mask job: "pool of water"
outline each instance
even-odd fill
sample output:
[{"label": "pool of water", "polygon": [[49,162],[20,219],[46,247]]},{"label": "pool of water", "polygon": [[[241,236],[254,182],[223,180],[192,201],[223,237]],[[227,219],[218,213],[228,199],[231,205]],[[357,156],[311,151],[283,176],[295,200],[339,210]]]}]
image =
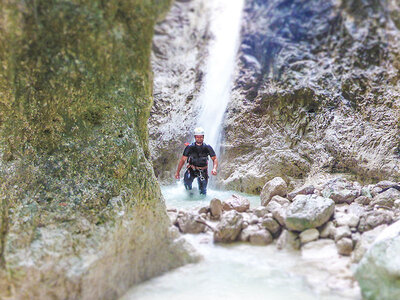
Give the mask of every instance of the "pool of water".
[{"label": "pool of water", "polygon": [[[319,299],[328,300],[352,300],[361,299],[357,289],[349,289],[344,283],[343,288],[337,288],[337,282],[335,282],[335,288],[331,288],[329,282],[334,280],[329,273],[312,259],[303,257],[300,251],[277,250],[276,245],[272,244],[267,246],[254,246],[246,243],[222,244],[214,244],[211,232],[197,235],[188,234],[183,236],[204,257],[199,263],[187,265],[142,283],[129,290],[122,299],[126,300],[141,299],[172,299],[176,300],[185,299],[257,299],[286,300],[290,299],[313,300]],[[207,205],[212,198],[223,200],[238,192],[209,190],[207,196],[198,196],[197,191],[192,195],[188,194],[181,183],[175,185],[165,186],[162,189],[167,208],[190,209]],[[260,197],[240,194],[249,198],[252,208],[260,205]],[[318,253],[319,261],[326,259],[326,264],[330,263],[329,258],[336,253]]]}]

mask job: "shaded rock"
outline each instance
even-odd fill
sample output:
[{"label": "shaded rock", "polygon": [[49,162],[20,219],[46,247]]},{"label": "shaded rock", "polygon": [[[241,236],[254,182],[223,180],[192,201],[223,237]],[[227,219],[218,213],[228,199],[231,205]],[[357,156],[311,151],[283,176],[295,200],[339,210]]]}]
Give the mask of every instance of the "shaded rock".
[{"label": "shaded rock", "polygon": [[195,234],[200,233],[205,231],[205,226],[204,224],[199,222],[201,219],[204,223],[205,222],[201,217],[196,214],[190,213],[186,213],[182,215],[178,215],[176,222],[178,227],[182,233],[193,233]]},{"label": "shaded rock", "polygon": [[272,243],[273,239],[271,234],[268,230],[262,229],[264,230],[259,230],[250,234],[249,240],[251,244],[260,245],[266,245]]},{"label": "shaded rock", "polygon": [[333,200],[319,196],[313,195],[299,195],[294,198],[292,203],[290,204],[286,213],[285,226],[290,230],[299,231],[303,231],[306,229],[318,227],[322,225],[329,220],[334,211],[335,204],[334,204]]},{"label": "shaded rock", "polygon": [[268,211],[272,213],[273,217],[274,218],[278,221],[281,226],[285,226],[286,211],[290,204],[290,201],[282,197],[278,196],[274,196],[271,200],[266,207]]},{"label": "shaded rock", "polygon": [[361,288],[363,299],[378,299],[383,300],[400,299],[400,287],[399,283],[400,273],[400,258],[398,254],[400,251],[400,222],[397,222],[385,229],[378,237],[361,260],[356,269],[355,276]]},{"label": "shaded rock", "polygon": [[395,182],[386,180],[378,182],[375,186],[376,187],[383,189],[385,189],[390,188],[394,186],[398,186],[399,184]]},{"label": "shaded rock", "polygon": [[259,226],[255,225],[249,225],[241,231],[239,236],[239,240],[244,242],[248,242],[251,235],[256,232],[260,230]]},{"label": "shaded rock", "polygon": [[266,206],[272,198],[273,196],[278,195],[284,197],[286,196],[287,192],[287,185],[285,181],[280,177],[276,177],[266,183],[263,188],[260,195],[261,203],[261,205]]},{"label": "shaded rock", "polygon": [[235,210],[239,212],[244,212],[248,210],[250,206],[250,202],[247,198],[237,195],[233,194],[232,197],[224,201],[223,200],[222,207],[223,205],[223,210],[227,211],[231,210]]},{"label": "shaded rock", "polygon": [[205,207],[201,207],[198,211],[198,214],[208,214],[206,213],[210,212],[210,207],[208,206],[203,206]]},{"label": "shaded rock", "polygon": [[296,250],[300,249],[300,242],[299,235],[293,232],[287,230],[283,230],[279,237],[277,241],[277,248],[281,250],[281,249]]},{"label": "shaded rock", "polygon": [[342,226],[335,228],[335,229],[333,233],[334,240],[337,241],[345,237],[351,237],[352,232],[348,226]]},{"label": "shaded rock", "polygon": [[370,230],[382,224],[389,224],[392,222],[393,218],[394,215],[392,211],[382,210],[378,210],[374,211],[371,211],[361,216],[360,221],[358,227],[357,226],[358,231],[363,232]]},{"label": "shaded rock", "polygon": [[253,225],[254,224],[260,223],[262,219],[257,217],[256,215],[251,215],[249,224]]},{"label": "shaded rock", "polygon": [[388,225],[386,224],[382,224],[369,231],[362,233],[358,241],[356,241],[353,253],[352,254],[352,261],[356,263],[358,263],[362,258],[374,241],[382,231],[388,227]]},{"label": "shaded rock", "polygon": [[353,249],[353,243],[352,239],[345,237],[346,238],[342,238],[336,242],[337,249],[339,254],[346,256],[350,256]]},{"label": "shaded rock", "polygon": [[370,203],[371,207],[377,205],[386,207],[391,208],[394,206],[395,201],[400,199],[400,191],[397,191],[399,190],[393,188],[389,188],[389,189],[378,194],[374,197]]},{"label": "shaded rock", "polygon": [[258,217],[263,217],[269,212],[268,208],[264,206],[260,206],[260,207],[255,208],[253,213]]},{"label": "shaded rock", "polygon": [[371,202],[372,198],[373,197],[362,196],[357,197],[354,201],[356,203],[363,205],[367,205]]},{"label": "shaded rock", "polygon": [[232,242],[236,240],[242,228],[243,218],[237,211],[233,210],[227,212],[222,215],[221,220],[218,224],[214,233],[214,242]]},{"label": "shaded rock", "polygon": [[322,194],[324,197],[328,197],[335,201],[335,203],[350,203],[354,201],[354,200],[361,195],[361,187],[359,184],[350,182],[345,179],[341,178],[337,178],[327,183],[323,189]]},{"label": "shaded rock", "polygon": [[313,194],[315,190],[315,187],[312,185],[305,185],[291,192],[287,195],[287,198],[291,201],[298,195],[306,195]]},{"label": "shaded rock", "polygon": [[334,223],[331,221],[330,221],[325,224],[325,225],[321,227],[320,232],[320,237],[323,238],[333,238],[335,229]]},{"label": "shaded rock", "polygon": [[223,210],[222,202],[218,199],[215,198],[210,201],[210,212],[212,217],[216,219],[219,219],[222,214]]},{"label": "shaded rock", "polygon": [[267,218],[263,218],[261,225],[265,228],[275,237],[279,234],[281,227],[279,223],[274,219],[270,217],[265,217]]},{"label": "shaded rock", "polygon": [[300,236],[299,234],[301,244],[304,244],[318,239],[319,237],[319,232],[317,229],[313,228],[309,229],[308,229],[300,233]]}]

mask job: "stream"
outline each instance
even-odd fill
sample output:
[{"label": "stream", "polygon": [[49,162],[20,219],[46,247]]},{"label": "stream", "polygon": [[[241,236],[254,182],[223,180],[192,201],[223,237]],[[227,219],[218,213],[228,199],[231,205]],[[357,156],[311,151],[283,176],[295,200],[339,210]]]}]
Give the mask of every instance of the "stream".
[{"label": "stream", "polygon": [[[349,287],[347,282],[340,282],[331,272],[339,272],[343,266],[337,258],[337,253],[333,253],[331,249],[324,251],[311,251],[307,252],[283,250],[277,250],[275,243],[267,246],[255,246],[247,243],[221,244],[213,244],[212,233],[208,233],[195,235],[186,233],[185,238],[203,257],[199,263],[184,266],[142,283],[129,290],[121,299],[125,300],[142,299],[175,299],[269,299],[278,300],[299,299],[303,300],[314,299],[335,300],[360,299],[358,287]],[[207,196],[199,196],[194,186],[194,195],[190,195],[184,190],[183,183],[161,187],[168,208],[187,210],[195,209],[208,205],[212,198],[227,199],[233,193],[245,196],[250,200],[250,208],[254,208],[260,205],[259,196],[247,195],[229,191],[220,191],[209,189]]]}]

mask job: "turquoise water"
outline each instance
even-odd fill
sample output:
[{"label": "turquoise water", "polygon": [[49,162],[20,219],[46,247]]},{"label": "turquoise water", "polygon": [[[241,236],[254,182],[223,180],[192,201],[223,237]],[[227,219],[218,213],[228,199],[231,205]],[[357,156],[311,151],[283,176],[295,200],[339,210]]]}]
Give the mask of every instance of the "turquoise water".
[{"label": "turquoise water", "polygon": [[[331,290],[328,283],[332,280],[329,274],[302,256],[300,251],[277,250],[276,245],[272,244],[267,246],[255,246],[245,243],[237,243],[229,245],[219,244],[214,244],[211,232],[197,235],[188,234],[183,236],[204,257],[199,263],[187,265],[142,283],[130,289],[122,299],[127,300],[139,299],[144,300],[150,299],[154,300],[169,299],[173,300],[196,299],[208,300],[225,299],[237,300],[241,299],[302,300],[352,300],[361,299],[356,291],[348,290]],[[167,208],[188,209],[208,205],[212,198],[225,199],[238,192],[226,191],[218,191],[210,189],[207,196],[199,196],[196,191],[192,196],[187,193],[181,183],[174,185],[161,187]],[[258,196],[240,194],[248,197],[253,208],[260,205]],[[326,257],[331,256],[327,252]]]}]

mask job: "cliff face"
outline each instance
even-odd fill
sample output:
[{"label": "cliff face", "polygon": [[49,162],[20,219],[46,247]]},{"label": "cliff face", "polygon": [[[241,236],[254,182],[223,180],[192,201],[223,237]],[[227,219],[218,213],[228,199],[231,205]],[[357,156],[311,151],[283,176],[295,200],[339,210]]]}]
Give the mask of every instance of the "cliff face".
[{"label": "cliff face", "polygon": [[172,238],[169,232],[169,222],[149,157],[147,122],[152,102],[152,79],[150,56],[154,24],[170,5],[170,1],[39,1],[8,1],[0,3],[0,155],[1,208],[0,253],[1,260],[0,297],[11,296],[19,298],[104,299],[116,298],[133,284],[184,263],[190,258]]},{"label": "cliff face", "polygon": [[154,103],[149,121],[150,145],[155,172],[157,177],[164,182],[172,182],[177,163],[183,152],[185,142],[190,142],[194,139],[192,132],[195,126],[200,108],[200,104],[197,100],[202,83],[210,35],[208,30],[210,10],[208,1],[198,0],[200,1],[175,1],[170,11],[162,22],[156,25],[153,42],[152,63],[154,75]]},{"label": "cliff face", "polygon": [[352,175],[362,181],[373,181],[385,178],[399,181],[399,109],[400,103],[399,72],[400,44],[399,7],[396,1],[359,1],[355,0],[333,1],[261,1],[253,0],[246,3],[238,69],[231,103],[228,109],[224,126],[225,142],[221,162],[220,185],[257,194],[266,181],[279,175],[294,184],[320,172],[342,172]]}]

